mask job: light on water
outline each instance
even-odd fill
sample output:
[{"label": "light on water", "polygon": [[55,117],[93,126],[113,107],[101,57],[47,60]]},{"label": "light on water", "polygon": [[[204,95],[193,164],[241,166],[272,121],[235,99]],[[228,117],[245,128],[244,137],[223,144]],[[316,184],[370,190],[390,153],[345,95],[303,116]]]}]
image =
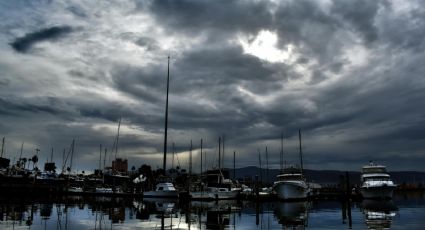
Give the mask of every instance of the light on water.
[{"label": "light on water", "polygon": [[358,202],[342,203],[338,201],[290,202],[267,202],[259,203],[244,201],[179,202],[175,200],[139,200],[101,197],[76,197],[40,199],[20,199],[16,197],[10,198],[3,197],[0,206],[0,229],[142,229],[369,229],[422,229],[425,222],[425,197],[423,193],[410,193],[402,195],[396,195],[393,200],[380,201],[372,200],[365,200]]}]

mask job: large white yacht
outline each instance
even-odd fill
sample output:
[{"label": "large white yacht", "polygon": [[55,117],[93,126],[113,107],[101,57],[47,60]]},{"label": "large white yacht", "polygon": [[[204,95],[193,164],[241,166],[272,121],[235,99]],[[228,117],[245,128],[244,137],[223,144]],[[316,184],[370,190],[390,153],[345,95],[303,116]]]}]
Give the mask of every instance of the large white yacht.
[{"label": "large white yacht", "polygon": [[307,198],[309,189],[304,176],[303,175],[301,169],[294,167],[289,167],[284,170],[282,174],[277,175],[277,181],[274,182],[273,189],[276,193],[278,198],[286,200],[295,199],[303,199]]},{"label": "large white yacht", "polygon": [[396,186],[390,178],[390,175],[386,172],[386,167],[382,165],[378,165],[372,162],[362,168],[361,181],[362,184],[360,190],[361,195],[365,198],[372,198],[385,199],[392,198],[393,192]]},{"label": "large white yacht", "polygon": [[273,189],[279,199],[289,200],[294,199],[306,199],[309,194],[309,190],[310,190],[303,173],[303,162],[302,153],[301,134],[301,130],[299,130],[299,147],[300,167],[293,167],[295,166],[287,167],[282,170],[283,166],[282,167],[283,153],[283,136],[282,134],[281,165],[281,174],[277,175],[277,180],[274,182]]}]

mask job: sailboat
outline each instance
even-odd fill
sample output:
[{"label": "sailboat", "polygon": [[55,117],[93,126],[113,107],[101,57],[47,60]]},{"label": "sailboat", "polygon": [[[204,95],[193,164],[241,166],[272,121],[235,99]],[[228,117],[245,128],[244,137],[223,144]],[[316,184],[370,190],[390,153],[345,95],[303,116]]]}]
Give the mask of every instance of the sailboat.
[{"label": "sailboat", "polygon": [[221,145],[221,140],[219,137],[219,166],[218,170],[210,170],[206,172],[203,181],[205,185],[206,183],[206,187],[200,191],[190,191],[190,195],[192,199],[204,200],[213,199],[217,200],[232,199],[236,199],[239,194],[239,190],[235,190],[233,182],[229,179],[225,178],[224,174],[221,168],[221,151],[220,153]]},{"label": "sailboat", "polygon": [[[168,178],[164,177],[165,178],[160,178],[159,182],[156,186],[155,190],[146,192],[143,193],[143,197],[167,198],[177,198],[179,197],[179,193],[171,182],[167,181]],[[165,120],[165,124],[164,145],[163,166],[163,170],[165,176],[166,173],[166,164],[167,146],[167,142],[168,120],[168,108],[169,86],[169,68],[170,58],[168,55],[168,61],[167,82],[166,103]]]},{"label": "sailboat", "polygon": [[[309,189],[308,184],[307,186],[306,180],[303,174],[303,163],[302,159],[301,138],[301,132],[299,129],[299,135],[300,163],[300,167],[292,166],[285,168],[281,174],[277,175],[277,179],[274,183],[273,188],[277,195],[279,199],[289,200],[294,199],[306,199],[308,195]],[[282,154],[283,150],[281,153]]]}]

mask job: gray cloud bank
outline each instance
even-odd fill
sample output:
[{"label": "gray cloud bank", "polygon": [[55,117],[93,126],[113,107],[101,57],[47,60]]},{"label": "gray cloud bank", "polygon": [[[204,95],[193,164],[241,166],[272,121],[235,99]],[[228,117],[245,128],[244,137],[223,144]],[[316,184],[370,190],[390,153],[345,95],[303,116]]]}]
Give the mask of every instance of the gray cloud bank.
[{"label": "gray cloud bank", "polygon": [[[175,141],[182,165],[187,165],[187,153],[191,138],[198,147],[203,137],[210,167],[217,158],[217,140],[220,135],[226,136],[226,158],[234,149],[237,153],[237,167],[258,164],[258,150],[263,153],[268,145],[272,166],[278,168],[281,132],[285,134],[284,149],[286,160],[297,163],[297,130],[302,128],[306,166],[315,169],[344,169],[357,170],[371,159],[389,166],[391,170],[423,170],[422,163],[425,159],[425,136],[422,131],[425,127],[425,94],[424,61],[425,9],[419,1],[309,1],[186,1],[130,1],[122,3],[107,1],[97,4],[74,1],[52,2],[35,1],[31,4],[9,2],[0,4],[0,10],[6,12],[0,19],[2,57],[0,59],[0,135],[7,137],[7,156],[13,157],[24,141],[27,155],[33,154],[36,147],[43,150],[41,160],[47,158],[52,147],[59,159],[63,148],[68,148],[72,139],[77,139],[78,163],[80,169],[94,168],[97,164],[99,143],[111,149],[119,119],[123,119],[120,141],[119,156],[126,157],[136,166],[145,163],[161,166],[167,54],[171,54],[170,119],[169,147]],[[261,50],[250,52],[243,43],[253,45],[264,31],[276,35],[274,51],[261,46],[266,40],[259,42]],[[44,41],[55,41],[37,52],[29,52],[34,45]],[[278,54],[282,56],[276,61],[267,60]],[[50,27],[58,23],[65,26]]]}]

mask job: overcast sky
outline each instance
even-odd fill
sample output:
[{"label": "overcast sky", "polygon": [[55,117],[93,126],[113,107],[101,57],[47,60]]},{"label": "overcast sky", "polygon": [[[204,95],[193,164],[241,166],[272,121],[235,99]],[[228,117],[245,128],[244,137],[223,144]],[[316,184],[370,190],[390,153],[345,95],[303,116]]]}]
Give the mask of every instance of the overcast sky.
[{"label": "overcast sky", "polygon": [[[191,138],[194,146],[194,171],[199,169],[199,144],[203,137],[208,168],[216,165],[218,154],[218,136],[225,136],[225,166],[232,167],[233,151],[236,151],[237,167],[258,165],[258,151],[265,158],[265,147],[269,147],[269,168],[279,168],[280,135],[284,134],[284,158],[290,163],[298,163],[298,129],[302,130],[305,167],[312,169],[358,170],[370,160],[386,165],[392,170],[424,170],[425,153],[425,8],[422,1],[380,0],[307,0],[257,1],[199,0],[163,1],[5,0],[0,3],[0,135],[6,137],[5,156],[11,159],[18,158],[21,146],[24,141],[23,157],[31,157],[39,148],[41,164],[49,157],[52,147],[54,151],[53,161],[62,164],[62,149],[68,150],[73,139],[77,141],[74,164],[80,169],[98,168],[100,143],[108,149],[108,157],[117,133],[118,121],[122,116],[118,156],[129,159],[131,165],[151,164],[155,168],[162,166],[167,59],[170,54],[169,150],[175,141],[177,156],[174,163],[186,167]],[[172,160],[168,157],[169,168]]]}]

